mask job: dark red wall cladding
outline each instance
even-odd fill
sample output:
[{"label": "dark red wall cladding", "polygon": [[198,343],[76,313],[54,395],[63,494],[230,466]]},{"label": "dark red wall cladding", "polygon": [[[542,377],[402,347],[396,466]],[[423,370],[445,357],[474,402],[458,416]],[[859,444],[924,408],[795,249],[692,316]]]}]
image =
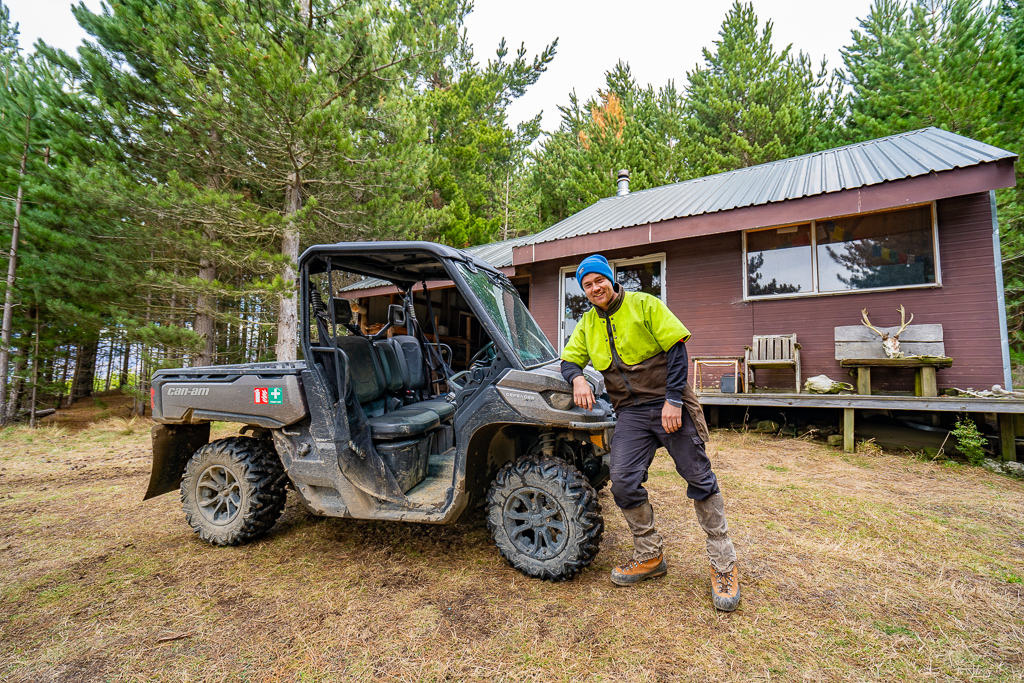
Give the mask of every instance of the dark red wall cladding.
[{"label": "dark red wall cladding", "polygon": [[[797,334],[802,348],[802,379],[823,373],[836,380],[855,382],[834,358],[834,327],[859,324],[863,307],[869,309],[872,322],[879,327],[899,324],[898,307],[902,304],[918,323],[943,324],[946,354],[954,359],[953,367],[938,371],[938,387],[987,388],[1004,382],[994,261],[989,193],[980,193],[938,201],[939,256],[943,286],[939,288],[848,294],[769,301],[742,301],[742,243],[739,231],[603,252],[611,260],[666,252],[667,303],[694,335],[687,345],[690,355],[741,355],[754,334]],[[581,257],[532,264],[531,309],[550,340],[557,340],[559,267],[577,263]],[[872,386],[885,390],[909,390],[913,388],[912,370],[872,370]],[[758,386],[792,387],[792,371],[759,371]]]}]

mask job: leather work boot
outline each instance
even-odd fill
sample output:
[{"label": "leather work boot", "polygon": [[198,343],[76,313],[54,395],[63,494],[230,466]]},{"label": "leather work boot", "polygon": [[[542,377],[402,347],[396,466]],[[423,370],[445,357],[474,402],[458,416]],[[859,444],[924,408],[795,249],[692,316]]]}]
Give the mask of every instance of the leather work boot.
[{"label": "leather work boot", "polygon": [[663,558],[663,540],[654,527],[654,518],[653,507],[647,502],[637,507],[621,511],[633,535],[634,549],[632,560],[613,569],[611,573],[611,579],[614,584],[622,586],[631,585],[645,579],[665,575],[668,567]]},{"label": "leather work boot", "polygon": [[611,580],[615,585],[622,586],[633,585],[645,579],[663,576],[667,573],[667,565],[662,554],[654,558],[644,561],[633,559],[622,565],[615,567],[611,573]]},{"label": "leather work boot", "polygon": [[728,532],[728,526],[725,514],[724,501],[721,493],[716,493],[702,501],[694,501],[694,506],[698,523],[707,535],[706,544],[706,551],[712,565],[717,569],[731,568],[736,563],[736,555],[734,547]]},{"label": "leather work boot", "polygon": [[[700,525],[707,535],[706,548],[711,564],[712,592],[713,601],[716,608],[723,611],[734,611],[740,603],[739,577],[734,546],[728,534],[728,524],[725,516],[724,501],[721,493],[716,493],[702,501],[694,501],[695,512]],[[723,571],[726,566],[730,569]]]},{"label": "leather work boot", "polygon": [[740,602],[740,592],[738,567],[735,563],[729,572],[718,572],[712,565],[710,569],[712,584],[712,595],[715,608],[722,611],[730,612],[736,610]]}]

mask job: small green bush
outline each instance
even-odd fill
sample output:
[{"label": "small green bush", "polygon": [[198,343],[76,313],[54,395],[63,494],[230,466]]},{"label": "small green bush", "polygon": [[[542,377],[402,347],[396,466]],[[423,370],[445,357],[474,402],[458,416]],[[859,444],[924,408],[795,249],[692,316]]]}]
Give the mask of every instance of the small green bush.
[{"label": "small green bush", "polygon": [[981,465],[985,456],[984,448],[986,441],[973,421],[965,416],[958,419],[952,432],[957,441],[957,446],[972,465]]}]

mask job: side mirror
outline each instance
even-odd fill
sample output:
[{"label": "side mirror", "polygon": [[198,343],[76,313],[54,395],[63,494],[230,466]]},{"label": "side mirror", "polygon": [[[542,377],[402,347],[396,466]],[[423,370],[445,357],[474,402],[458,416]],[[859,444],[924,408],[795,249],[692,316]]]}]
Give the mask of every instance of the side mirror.
[{"label": "side mirror", "polygon": [[391,327],[406,327],[406,313],[403,305],[391,304],[388,309],[388,325]]},{"label": "side mirror", "polygon": [[352,313],[351,306],[348,300],[343,298],[334,298],[334,307],[335,319],[338,324],[343,325],[350,323],[352,319]]}]

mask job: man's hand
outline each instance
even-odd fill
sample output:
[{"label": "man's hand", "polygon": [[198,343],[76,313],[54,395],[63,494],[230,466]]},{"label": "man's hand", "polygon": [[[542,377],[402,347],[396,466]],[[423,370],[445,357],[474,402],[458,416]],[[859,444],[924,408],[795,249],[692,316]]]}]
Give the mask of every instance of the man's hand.
[{"label": "man's hand", "polygon": [[593,407],[595,402],[594,396],[589,384],[583,376],[577,376],[573,381],[573,397],[576,404],[589,412]]},{"label": "man's hand", "polygon": [[682,427],[682,408],[673,405],[667,401],[664,404],[662,412],[662,426],[667,433],[673,433]]}]

